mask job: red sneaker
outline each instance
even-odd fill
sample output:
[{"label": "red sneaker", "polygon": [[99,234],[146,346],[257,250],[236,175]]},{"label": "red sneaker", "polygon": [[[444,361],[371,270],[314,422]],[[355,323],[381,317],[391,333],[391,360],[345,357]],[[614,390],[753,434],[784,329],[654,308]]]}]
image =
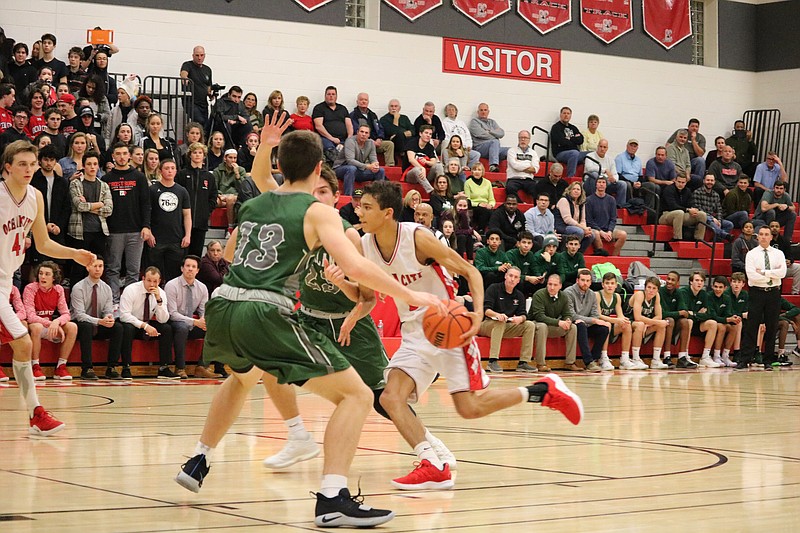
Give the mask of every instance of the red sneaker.
[{"label": "red sneaker", "polygon": [[34,381],[45,381],[46,377],[42,371],[40,365],[38,364],[33,364],[32,367],[32,372],[34,377]]},{"label": "red sneaker", "polygon": [[60,364],[55,370],[53,378],[57,380],[62,380],[67,381],[73,379],[67,369],[66,364]]},{"label": "red sneaker", "polygon": [[443,469],[439,470],[426,459],[420,462],[415,464],[415,469],[406,476],[392,480],[392,485],[396,488],[403,490],[424,490],[451,489],[454,485],[451,475],[449,465],[445,463]]},{"label": "red sneaker", "polygon": [[30,420],[30,424],[29,433],[42,436],[48,436],[56,433],[65,428],[65,424],[55,418],[41,406],[35,408],[33,417]]},{"label": "red sneaker", "polygon": [[548,391],[545,395],[542,401],[542,405],[561,412],[569,421],[575,425],[579,424],[582,419],[584,411],[581,399],[569,389],[560,377],[561,376],[551,373],[534,383],[546,383],[548,386]]},{"label": "red sneaker", "polygon": [[5,382],[9,381],[9,377],[3,372],[2,367],[0,367],[0,382]]}]

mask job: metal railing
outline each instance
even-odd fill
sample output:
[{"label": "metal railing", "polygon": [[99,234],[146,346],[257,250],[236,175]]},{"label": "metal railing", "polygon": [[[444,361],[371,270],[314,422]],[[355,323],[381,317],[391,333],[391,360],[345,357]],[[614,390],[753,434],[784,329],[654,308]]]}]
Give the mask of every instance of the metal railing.
[{"label": "metal railing", "polygon": [[186,124],[188,123],[192,104],[192,81],[178,77],[158,76],[147,76],[142,87],[142,93],[148,95],[153,101],[152,107],[154,112],[159,113],[163,119],[163,130],[166,137],[170,137],[178,141],[183,141]]},{"label": "metal railing", "polygon": [[780,125],[779,132],[779,140],[776,151],[784,165],[784,169],[787,173],[788,177],[788,193],[793,200],[796,200],[800,191],[800,158],[800,122],[788,122]]},{"label": "metal railing", "polygon": [[752,132],[752,139],[757,148],[756,163],[765,160],[767,151],[775,150],[778,145],[781,112],[777,109],[765,109],[763,110],[748,110],[744,112],[742,120],[744,121],[747,129]]},{"label": "metal railing", "polygon": [[654,208],[650,208],[645,201],[645,209],[648,213],[652,213],[654,217],[654,229],[652,241],[652,249],[648,253],[648,257],[654,258],[656,251],[658,224],[658,220],[660,212],[660,194],[642,187],[638,190],[646,195],[652,195],[655,200]]},{"label": "metal railing", "polygon": [[545,150],[544,158],[545,164],[544,172],[546,177],[549,173],[549,169],[551,164],[555,162],[555,158],[552,154],[550,143],[550,135],[549,131],[537,126],[533,126],[531,129],[532,138],[536,133],[537,131],[542,132],[545,136],[546,140],[544,144],[536,142],[533,143],[532,146],[539,146]]},{"label": "metal railing", "polygon": [[710,226],[707,222],[699,221],[697,222],[712,231],[712,240],[710,243],[704,239],[695,240],[695,248],[698,248],[701,244],[710,248],[711,249],[711,253],[707,277],[706,281],[709,288],[711,288],[713,282],[716,247],[719,239],[717,233],[712,226]]}]

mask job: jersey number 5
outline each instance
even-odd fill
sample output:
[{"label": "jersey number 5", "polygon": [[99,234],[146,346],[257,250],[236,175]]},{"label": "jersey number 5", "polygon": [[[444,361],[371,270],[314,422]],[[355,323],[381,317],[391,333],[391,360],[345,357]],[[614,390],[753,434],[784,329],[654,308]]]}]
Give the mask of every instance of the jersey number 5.
[{"label": "jersey number 5", "polygon": [[[278,260],[278,254],[277,247],[284,242],[284,228],[278,224],[259,225],[252,222],[242,222],[239,227],[239,240],[234,257],[233,265],[242,264],[246,267],[256,270],[266,270],[274,266]],[[257,242],[258,249],[249,246],[251,233],[258,227]]]}]

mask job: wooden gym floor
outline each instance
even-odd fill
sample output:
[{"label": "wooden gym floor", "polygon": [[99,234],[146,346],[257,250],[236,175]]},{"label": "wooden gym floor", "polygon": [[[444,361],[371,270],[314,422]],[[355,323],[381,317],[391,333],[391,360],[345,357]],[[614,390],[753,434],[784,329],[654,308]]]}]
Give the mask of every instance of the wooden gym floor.
[{"label": "wooden gym floor", "polygon": [[[520,405],[480,420],[461,420],[455,413],[443,383],[437,381],[417,409],[429,428],[455,452],[459,462],[455,490],[439,492],[403,492],[392,489],[389,480],[410,471],[414,458],[391,424],[374,414],[368,417],[351,473],[350,487],[354,492],[359,479],[369,505],[394,509],[398,516],[380,529],[387,531],[488,531],[501,527],[508,531],[736,531],[787,532],[800,531],[800,371],[785,370],[768,372],[718,370],[597,374],[561,374],[584,401],[586,414],[583,424],[573,427],[559,414],[535,404]],[[199,435],[216,382],[137,380],[130,385],[106,382],[85,385],[76,379],[71,385],[48,384],[38,387],[42,403],[69,426],[53,438],[28,437],[25,412],[13,382],[0,388],[0,532],[27,532],[286,531],[313,530],[313,501],[308,491],[317,489],[322,466],[320,457],[279,472],[264,470],[260,460],[282,448],[285,428],[260,387],[251,394],[240,419],[215,453],[211,473],[199,495],[183,490],[172,480]],[[330,407],[318,398],[301,392],[299,403],[308,429],[321,441]],[[509,372],[493,379],[492,387],[516,387],[531,381]]]}]

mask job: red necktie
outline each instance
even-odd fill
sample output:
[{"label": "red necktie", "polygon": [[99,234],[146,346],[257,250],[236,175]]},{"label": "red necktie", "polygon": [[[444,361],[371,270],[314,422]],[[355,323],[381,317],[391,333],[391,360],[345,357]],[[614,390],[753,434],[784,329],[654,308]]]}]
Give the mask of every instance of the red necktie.
[{"label": "red necktie", "polygon": [[146,324],[150,321],[152,315],[150,310],[150,306],[149,299],[150,294],[148,293],[145,297],[144,307],[143,320]]}]

